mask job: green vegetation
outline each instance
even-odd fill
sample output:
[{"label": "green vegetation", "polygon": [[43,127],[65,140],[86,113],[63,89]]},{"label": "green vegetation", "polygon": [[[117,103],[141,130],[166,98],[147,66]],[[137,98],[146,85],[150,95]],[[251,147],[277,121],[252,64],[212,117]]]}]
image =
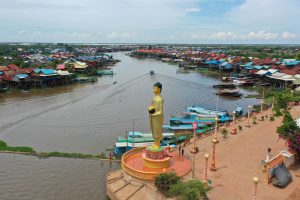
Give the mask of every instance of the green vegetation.
[{"label": "green vegetation", "polygon": [[283,92],[274,96],[275,98],[274,106],[275,116],[283,116],[282,124],[278,127],[276,131],[279,135],[279,137],[287,141],[287,143],[288,147],[294,150],[299,156],[300,152],[300,129],[297,125],[295,121],[292,117],[289,111],[289,103],[295,101],[299,101],[299,95],[289,91],[290,90],[284,90]]},{"label": "green vegetation", "polygon": [[287,142],[288,147],[294,150],[299,156],[300,152],[300,128],[299,128],[289,112],[287,110],[286,113],[284,115],[283,120],[281,126],[278,127],[276,131],[279,135],[279,137],[286,140]]},{"label": "green vegetation", "polygon": [[269,121],[274,121],[275,119],[274,115],[273,117],[272,115],[269,119],[271,120]]},{"label": "green vegetation", "polygon": [[298,52],[295,57],[296,60],[300,60],[300,52]]},{"label": "green vegetation", "polygon": [[257,123],[256,119],[253,119],[252,124],[257,124]]},{"label": "green vegetation", "polygon": [[3,142],[5,141],[0,140],[0,151],[6,151],[21,152],[31,153],[35,153],[35,152],[31,147],[27,147],[23,146],[19,147],[8,146],[7,143]]},{"label": "green vegetation", "polygon": [[106,158],[103,154],[102,156],[100,155],[85,154],[79,153],[74,153],[58,152],[51,152],[47,153],[38,153],[37,155],[40,157],[56,157],[73,158],[89,159]]},{"label": "green vegetation", "polygon": [[176,197],[176,199],[185,200],[202,200],[207,199],[206,192],[207,194],[208,188],[201,181],[197,180],[190,180],[186,182],[182,182],[178,176],[173,172],[169,173],[163,173],[157,176],[155,179],[154,183],[156,187],[160,192],[169,197]]},{"label": "green vegetation", "polygon": [[241,125],[238,125],[238,128],[241,132],[242,130],[243,129]]},{"label": "green vegetation", "polygon": [[16,147],[11,146],[7,145],[7,143],[1,140],[0,141],[0,152],[3,151],[19,153],[23,153],[23,154],[35,156],[43,158],[48,157],[55,157],[72,158],[91,159],[105,159],[107,158],[103,152],[99,155],[85,154],[79,153],[75,153],[57,152],[51,152],[47,153],[43,152],[36,152],[33,148],[24,146]]},{"label": "green vegetation", "polygon": [[224,127],[221,131],[221,133],[223,136],[223,138],[227,138],[228,132],[229,131],[225,128]]},{"label": "green vegetation", "polygon": [[208,189],[201,181],[197,180],[190,180],[187,182],[180,182],[174,185],[172,185],[168,193],[170,196],[175,197],[176,197],[181,200],[202,200],[207,199],[207,195],[206,194],[208,190]]},{"label": "green vegetation", "polygon": [[159,191],[165,195],[169,192],[171,186],[176,184],[180,182],[180,178],[173,172],[169,173],[163,173],[159,175],[156,177],[154,182],[155,186],[158,190]]}]

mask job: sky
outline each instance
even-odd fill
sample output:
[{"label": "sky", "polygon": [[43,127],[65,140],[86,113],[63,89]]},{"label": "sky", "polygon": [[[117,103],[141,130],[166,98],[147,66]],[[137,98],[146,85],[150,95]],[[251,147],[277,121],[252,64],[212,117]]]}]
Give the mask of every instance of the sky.
[{"label": "sky", "polygon": [[41,0],[0,0],[0,42],[55,42],[78,43],[174,43],[199,44],[300,44],[300,0],[53,0],[49,1]]}]

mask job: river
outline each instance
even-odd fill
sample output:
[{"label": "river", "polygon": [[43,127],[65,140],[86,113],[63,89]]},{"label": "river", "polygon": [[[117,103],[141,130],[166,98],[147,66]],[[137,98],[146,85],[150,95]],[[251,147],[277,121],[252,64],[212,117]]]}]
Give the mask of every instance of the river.
[{"label": "river", "polygon": [[[195,72],[187,73],[180,73],[177,66],[150,59],[138,59],[130,57],[122,53],[113,53],[114,58],[121,60],[113,69],[116,75],[98,78],[98,82],[91,84],[75,84],[68,86],[23,92],[15,91],[0,94],[0,139],[13,146],[31,146],[37,151],[47,152],[52,151],[74,152],[98,154],[112,147],[118,136],[125,135],[125,131],[133,129],[141,131],[149,131],[147,107],[150,103],[152,96],[152,85],[158,81],[163,84],[162,95],[165,99],[164,103],[165,123],[168,123],[168,117],[181,114],[188,105],[202,105],[214,108],[218,105],[219,109],[225,109],[231,112],[238,106],[246,107],[248,105],[257,104],[259,100],[248,98],[241,98],[233,99],[220,97],[217,101],[216,91],[210,86],[221,82],[217,79],[208,77]],[[107,171],[119,168],[119,164],[114,162],[104,162],[90,160],[55,158],[41,159],[29,156],[0,154],[0,199],[10,200],[23,199],[70,199],[75,200],[90,199],[105,199],[105,175]],[[154,76],[149,75],[150,70],[155,72]],[[252,92],[241,90],[246,95]]]}]

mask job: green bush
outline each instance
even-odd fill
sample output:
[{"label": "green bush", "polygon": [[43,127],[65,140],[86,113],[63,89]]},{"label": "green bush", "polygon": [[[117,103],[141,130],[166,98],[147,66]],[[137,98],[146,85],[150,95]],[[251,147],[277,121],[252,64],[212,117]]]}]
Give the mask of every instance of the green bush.
[{"label": "green bush", "polygon": [[187,182],[180,182],[174,185],[172,185],[168,193],[169,196],[176,197],[181,200],[202,200],[207,199],[207,195],[206,194],[208,190],[207,188],[201,181],[197,180],[190,180]]},{"label": "green bush", "polygon": [[221,130],[221,134],[223,135],[223,138],[226,138],[228,134],[228,130],[224,128]]},{"label": "green bush", "polygon": [[180,182],[180,178],[173,172],[169,173],[164,173],[160,174],[156,177],[154,182],[155,186],[158,190],[159,191],[166,195],[167,195],[168,192],[171,186],[176,184]]},{"label": "green bush", "polygon": [[238,128],[241,132],[242,130],[243,129],[241,125],[238,125]]},{"label": "green bush", "polygon": [[16,147],[8,146],[7,143],[1,140],[0,141],[0,150],[3,151],[8,151],[23,152],[36,152],[32,149],[34,148],[21,146],[20,147]]},{"label": "green bush", "polygon": [[272,115],[269,119],[271,120],[269,121],[274,121],[275,119],[274,115],[273,117]]}]

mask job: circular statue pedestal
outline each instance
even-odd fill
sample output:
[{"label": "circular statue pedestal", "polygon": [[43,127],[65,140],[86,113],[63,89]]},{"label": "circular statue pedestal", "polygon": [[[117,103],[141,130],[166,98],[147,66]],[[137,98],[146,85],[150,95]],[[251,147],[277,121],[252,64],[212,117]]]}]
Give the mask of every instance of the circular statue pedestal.
[{"label": "circular statue pedestal", "polygon": [[145,152],[143,155],[143,163],[145,167],[153,168],[157,169],[164,168],[168,168],[170,165],[170,157],[168,157],[161,159],[155,159],[147,158]]},{"label": "circular statue pedestal", "polygon": [[124,154],[122,158],[122,167],[125,172],[130,175],[144,180],[152,180],[161,173],[175,172],[179,176],[181,177],[189,173],[191,169],[191,165],[189,160],[185,157],[174,153],[168,153],[166,157],[161,158],[157,159],[146,157],[146,147],[136,148],[129,151]]},{"label": "circular statue pedestal", "polygon": [[144,166],[151,168],[160,169],[168,168],[170,164],[170,158],[166,150],[161,147],[153,149],[151,145],[144,150],[143,159]]}]

